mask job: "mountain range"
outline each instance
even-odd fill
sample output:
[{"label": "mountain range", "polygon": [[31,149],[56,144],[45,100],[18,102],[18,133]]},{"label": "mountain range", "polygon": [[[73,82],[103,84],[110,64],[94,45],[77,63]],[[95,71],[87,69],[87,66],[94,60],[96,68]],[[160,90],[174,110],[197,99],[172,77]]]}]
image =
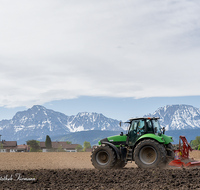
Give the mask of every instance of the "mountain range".
[{"label": "mountain range", "polygon": [[152,114],[145,115],[147,116],[145,117],[158,117],[160,118],[159,123],[160,121],[161,126],[165,127],[166,131],[171,130],[192,129],[195,129],[200,128],[200,109],[194,107],[189,105],[167,105],[158,109]]},{"label": "mountain range", "polygon": [[3,139],[16,140],[35,138],[39,140],[44,138],[47,135],[51,136],[55,136],[72,133],[73,132],[93,130],[99,130],[103,131],[105,130],[114,131],[118,131],[122,129],[119,126],[119,121],[105,117],[104,115],[96,113],[89,113],[85,112],[79,113],[74,116],[68,116],[62,113],[53,111],[42,106],[36,105],[31,108],[25,111],[17,112],[11,120],[4,120],[0,121],[0,133]]},{"label": "mountain range", "polygon": [[[92,136],[97,139],[98,138],[98,131],[102,131],[101,136],[109,134],[117,134],[121,131],[126,130],[125,124],[121,129],[119,126],[119,122],[120,121],[105,117],[102,113],[94,113],[82,112],[72,116],[68,116],[62,113],[51,110],[39,105],[36,105],[31,108],[25,111],[17,112],[12,119],[8,120],[4,120],[0,121],[0,134],[4,140],[16,140],[20,143],[25,143],[26,140],[36,139],[39,140],[45,140],[46,135],[49,135],[51,137],[57,137],[56,140],[62,139],[66,139],[66,136],[73,136],[72,140],[75,134],[78,134],[78,138],[80,138],[82,133],[87,134],[92,134]],[[160,117],[160,124],[164,127],[166,127],[166,131],[177,130],[196,129],[200,129],[200,109],[194,107],[189,105],[167,105],[157,109],[154,113],[145,115],[145,117]],[[60,135],[63,138],[59,138]],[[95,131],[92,133],[90,131]]]}]

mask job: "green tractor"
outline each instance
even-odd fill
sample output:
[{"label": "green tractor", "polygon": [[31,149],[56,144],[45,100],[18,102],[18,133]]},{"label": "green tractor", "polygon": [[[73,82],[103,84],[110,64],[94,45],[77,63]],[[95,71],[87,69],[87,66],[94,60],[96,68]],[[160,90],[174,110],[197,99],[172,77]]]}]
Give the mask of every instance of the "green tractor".
[{"label": "green tractor", "polygon": [[[127,134],[123,134],[123,132],[119,135],[106,138],[99,141],[99,146],[92,152],[91,159],[93,166],[98,169],[117,169],[122,168],[129,162],[135,161],[138,167],[143,168],[149,168],[162,167],[166,165],[170,161],[174,159],[174,153],[172,144],[173,140],[171,136],[165,136],[165,128],[161,128],[158,119],[160,118],[150,117],[144,117],[142,118],[135,118],[129,119],[128,123],[129,129]],[[120,124],[121,127],[121,121]]]}]

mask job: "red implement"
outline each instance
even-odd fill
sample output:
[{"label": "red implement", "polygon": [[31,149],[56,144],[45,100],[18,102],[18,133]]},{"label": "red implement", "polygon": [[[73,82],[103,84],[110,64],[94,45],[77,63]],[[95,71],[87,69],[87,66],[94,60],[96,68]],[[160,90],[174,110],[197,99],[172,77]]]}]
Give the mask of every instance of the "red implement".
[{"label": "red implement", "polygon": [[[186,138],[184,137],[186,136],[180,136],[179,139],[179,148],[178,150],[174,150],[175,155],[175,159],[169,163],[169,166],[180,167],[195,167],[200,166],[200,161],[196,161],[192,158],[189,158],[189,151],[192,151],[193,150],[189,144]],[[181,142],[182,140],[182,144]]]}]

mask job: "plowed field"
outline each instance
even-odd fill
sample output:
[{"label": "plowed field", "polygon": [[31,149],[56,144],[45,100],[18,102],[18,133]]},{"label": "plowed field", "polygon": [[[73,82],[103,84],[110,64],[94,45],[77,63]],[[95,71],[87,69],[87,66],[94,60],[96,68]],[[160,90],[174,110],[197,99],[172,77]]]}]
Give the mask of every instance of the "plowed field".
[{"label": "plowed field", "polygon": [[[124,169],[116,170],[109,170],[99,171],[94,169],[90,161],[90,153],[0,153],[0,189],[200,189],[200,169],[196,168],[192,169],[158,169],[144,170],[140,169],[133,163],[128,164]],[[200,161],[200,151],[193,151],[190,156]]]}]

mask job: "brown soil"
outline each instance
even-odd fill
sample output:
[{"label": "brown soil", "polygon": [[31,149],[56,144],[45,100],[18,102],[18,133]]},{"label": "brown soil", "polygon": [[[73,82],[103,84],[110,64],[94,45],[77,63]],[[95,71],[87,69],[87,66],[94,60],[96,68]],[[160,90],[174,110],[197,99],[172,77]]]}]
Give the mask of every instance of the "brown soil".
[{"label": "brown soil", "polygon": [[[89,152],[50,152],[46,153],[40,152],[35,153],[33,152],[26,152],[28,153],[21,152],[23,153],[0,153],[0,158],[1,160],[0,165],[0,169],[3,170],[16,170],[43,169],[64,169],[68,168],[75,169],[92,169],[94,168],[92,164],[91,165],[90,157],[91,153]],[[136,167],[135,163],[133,162],[134,163],[129,163],[127,167]]]},{"label": "brown soil", "polygon": [[[105,170],[101,171],[94,169],[90,161],[90,157],[91,153],[0,153],[0,190],[3,189],[200,189],[200,169],[196,168],[192,169],[154,169],[144,170],[137,168],[134,163],[127,164],[127,165],[124,169],[116,170]],[[200,151],[193,151],[190,156],[197,160],[200,160]]]},{"label": "brown soil", "polygon": [[194,158],[196,160],[200,160],[200,151],[196,150],[192,150],[194,151],[190,152],[190,158]]}]

